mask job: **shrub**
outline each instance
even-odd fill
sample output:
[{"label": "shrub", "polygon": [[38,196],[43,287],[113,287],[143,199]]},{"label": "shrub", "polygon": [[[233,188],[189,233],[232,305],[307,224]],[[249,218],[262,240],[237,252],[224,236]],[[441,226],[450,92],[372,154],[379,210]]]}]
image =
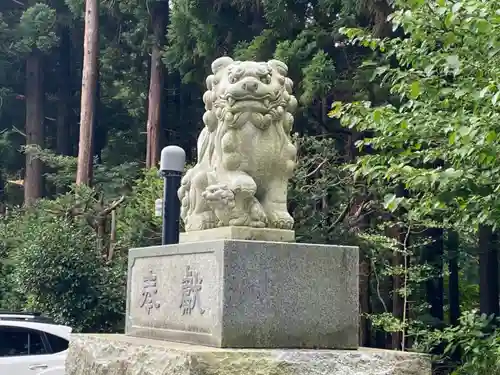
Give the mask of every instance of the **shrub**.
[{"label": "shrub", "polygon": [[[98,247],[96,233],[84,218],[51,213],[46,202],[42,201],[40,205],[29,211],[21,211],[4,221],[0,235],[2,242],[3,263],[11,266],[6,276],[10,290],[4,299],[2,307],[12,309],[23,308],[42,312],[54,318],[56,322],[72,326],[75,331],[115,331],[122,328],[125,306],[125,288],[126,282],[125,259],[119,254],[114,258],[112,263],[107,262]],[[50,207],[61,203],[62,199],[68,199],[69,194],[51,203]]]},{"label": "shrub", "polygon": [[[418,342],[418,347],[428,352],[434,347],[444,345],[444,351],[443,355],[436,359],[436,363],[448,366],[450,362],[454,364],[455,370],[452,374],[457,375],[481,375],[485,374],[494,375],[500,375],[500,333],[496,329],[498,322],[493,316],[479,315],[476,310],[471,310],[463,313],[457,326],[429,332],[421,333],[422,341]],[[456,358],[461,358],[457,362]]]}]

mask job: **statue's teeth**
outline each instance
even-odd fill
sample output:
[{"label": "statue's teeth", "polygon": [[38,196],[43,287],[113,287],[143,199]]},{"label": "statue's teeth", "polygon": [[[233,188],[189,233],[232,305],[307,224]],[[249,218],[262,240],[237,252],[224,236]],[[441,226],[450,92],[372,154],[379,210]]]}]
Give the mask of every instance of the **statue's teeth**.
[{"label": "statue's teeth", "polygon": [[228,100],[229,105],[232,106],[234,105],[235,101],[235,99],[231,97],[229,97]]},{"label": "statue's teeth", "polygon": [[264,105],[267,107],[268,107],[270,103],[269,99],[265,99],[264,101]]}]

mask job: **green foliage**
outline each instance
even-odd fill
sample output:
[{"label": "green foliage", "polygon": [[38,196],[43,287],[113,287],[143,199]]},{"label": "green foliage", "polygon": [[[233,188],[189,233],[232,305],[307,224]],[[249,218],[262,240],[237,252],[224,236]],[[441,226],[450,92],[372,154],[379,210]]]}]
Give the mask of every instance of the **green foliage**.
[{"label": "green foliage", "polygon": [[500,374],[500,334],[494,329],[496,322],[494,318],[483,315],[479,315],[475,310],[463,312],[458,326],[452,327],[447,327],[441,331],[427,331],[421,332],[417,346],[421,349],[427,351],[442,343],[446,344],[443,355],[440,361],[456,358],[456,353],[460,354],[462,360],[458,363],[459,367],[452,373],[455,375],[481,375],[486,373],[494,375]]},{"label": "green foliage", "polygon": [[326,97],[331,90],[333,86],[335,78],[335,65],[329,56],[323,51],[323,50],[319,50],[313,57],[309,65],[302,69],[304,78],[303,83],[303,88],[304,92],[300,98],[301,102],[305,104],[309,104],[312,103],[313,99],[320,99]]},{"label": "green foliage", "polygon": [[236,2],[225,0],[212,5],[200,0],[174,0],[171,7],[171,19],[167,35],[169,43],[164,56],[164,61],[169,68],[179,71],[184,82],[203,82],[211,62],[216,58],[232,50],[233,46],[239,42],[248,41],[260,33],[260,29],[256,32],[252,27],[252,10],[256,3],[242,1]]},{"label": "green foliage", "polygon": [[328,96],[335,84],[336,76],[336,72],[335,63],[332,59],[322,48],[327,43],[333,43],[333,40],[328,33],[320,29],[309,28],[304,30],[294,39],[289,39],[279,42],[274,53],[274,57],[288,63],[291,75],[298,84],[300,91],[298,91],[301,103],[305,105],[310,105],[314,99],[320,99]]},{"label": "green foliage", "polygon": [[[424,244],[429,242],[425,238],[409,243],[410,237],[414,238],[418,231],[410,226],[403,233],[395,238],[380,234],[394,229],[394,223],[380,223],[379,228],[369,229],[359,235],[362,246],[371,265],[372,271],[375,275],[374,286],[378,294],[381,313],[367,314],[373,327],[389,333],[399,333],[402,338],[401,346],[395,349],[401,349],[405,347],[409,337],[413,336],[416,327],[436,325],[442,322],[437,322],[426,313],[427,307],[422,300],[422,285],[427,281],[436,277],[429,265],[414,261],[420,256],[420,252]],[[398,278],[400,282],[398,287],[392,287],[390,293],[393,298],[399,298],[404,312],[402,316],[393,316],[391,307],[385,300],[381,298],[380,291],[385,278]],[[403,260],[397,264],[393,263],[396,255]]]},{"label": "green foliage", "polygon": [[41,3],[38,3],[27,9],[21,16],[18,28],[18,35],[20,35],[20,39],[16,47],[20,52],[28,53],[35,49],[37,49],[43,52],[48,52],[58,41],[55,31],[56,21],[56,11],[45,4]]},{"label": "green foliage", "polygon": [[[14,151],[11,143],[9,137],[10,133],[6,131],[0,131],[0,160],[9,160],[13,155]],[[0,170],[4,168],[0,167]]]},{"label": "green foliage", "polygon": [[[357,74],[354,62],[364,53],[361,49],[353,48],[340,54],[333,46],[340,38],[338,27],[356,24],[355,18],[360,16],[360,8],[356,5],[358,1],[323,0],[318,2],[262,1],[255,2],[224,0],[210,6],[195,0],[177,0],[172,3],[171,20],[168,31],[169,43],[165,50],[164,61],[170,70],[179,72],[183,83],[192,82],[202,85],[211,63],[218,56],[229,55],[239,59],[251,59],[266,60],[274,57],[282,60],[288,64],[290,77],[295,83],[295,93],[303,106],[296,117],[296,129],[301,133],[309,131],[316,132],[330,127],[330,121],[325,115],[325,106],[330,97],[339,93],[343,97],[358,95],[365,96],[367,89],[367,77]],[[317,106],[315,102],[323,102],[323,106]],[[317,118],[321,118],[320,125]]]},{"label": "green foliage", "polygon": [[24,300],[21,296],[15,296],[12,289],[12,282],[11,280],[14,268],[14,266],[6,259],[2,258],[0,261],[0,307],[4,307],[8,306],[17,309],[21,310],[23,306]]},{"label": "green foliage", "polygon": [[44,53],[49,53],[58,42],[58,36],[56,35],[57,21],[57,17],[56,10],[44,3],[38,2],[21,12],[19,9],[9,10],[2,14],[0,9],[0,49],[1,53],[10,58],[17,58],[25,56],[35,51],[40,51]]},{"label": "green foliage", "polygon": [[[27,211],[18,211],[1,221],[0,232],[1,248],[0,257],[5,263],[12,266],[8,276],[8,293],[3,299],[4,307],[12,308],[20,305],[29,310],[41,311],[54,318],[58,323],[71,325],[76,331],[116,331],[123,322],[125,285],[125,268],[126,258],[116,255],[113,263],[108,265],[98,246],[96,234],[86,219],[92,212],[85,202],[88,198],[90,192],[82,191],[65,195],[54,201],[40,201],[37,206]],[[76,216],[74,209],[81,205],[84,210]]]},{"label": "green foliage", "polygon": [[349,210],[350,200],[354,193],[355,187],[347,174],[342,169],[339,164],[339,154],[336,150],[335,141],[330,138],[322,137],[303,136],[294,138],[299,149],[298,163],[294,177],[290,182],[289,195],[289,205],[295,220],[297,231],[297,237],[301,242],[318,243],[331,243],[338,240],[344,243],[350,243],[354,240],[352,234],[348,233],[342,225],[349,216],[345,211]]},{"label": "green foliage", "polygon": [[[484,373],[487,363],[492,365],[498,339],[482,323],[467,314],[457,330],[430,330],[445,323],[429,316],[424,283],[443,277],[447,286],[448,274],[421,261],[431,240],[423,232],[430,227],[452,228],[460,234],[460,299],[462,311],[476,308],[479,301],[477,255],[473,223],[497,224],[499,211],[498,188],[499,81],[498,4],[494,1],[396,1],[398,10],[391,18],[396,33],[405,38],[377,39],[368,35],[388,36],[390,29],[385,21],[391,9],[386,2],[367,0],[269,1],[221,0],[209,3],[198,0],[172,0],[163,60],[169,71],[162,89],[162,142],[183,145],[191,159],[203,112],[202,96],[211,61],[225,54],[240,59],[281,59],[287,63],[301,107],[295,117],[296,142],[299,150],[297,169],[289,187],[289,208],[294,217],[299,242],[360,245],[360,281],[369,299],[363,318],[369,318],[373,336],[379,331],[401,334],[407,344],[429,338],[422,351],[448,341],[467,348],[463,360],[466,374]],[[0,208],[8,207],[8,213],[0,218],[0,308],[41,310],[80,331],[114,331],[122,329],[126,255],[129,248],[159,244],[162,220],[154,215],[154,201],[162,196],[162,181],[155,170],[141,171],[144,157],[152,29],[152,3],[145,0],[100,1],[99,97],[95,133],[94,188],[74,188],[80,98],[84,0],[50,0],[25,9],[15,2],[0,2],[0,169],[7,180],[23,180],[24,158],[19,149],[34,154],[44,162],[47,197],[29,211],[14,206],[22,201],[22,188],[11,182]],[[46,142],[44,148],[22,148],[26,98],[24,68],[26,55],[39,49],[44,53],[44,107]],[[62,55],[58,45],[64,30],[70,31],[69,97],[60,97]],[[68,156],[55,151],[63,102],[67,102]],[[349,129],[340,129],[338,119],[325,116],[332,101],[356,102],[350,104],[334,103],[332,112]],[[403,298],[405,315],[393,314],[393,299]],[[346,45],[339,27],[361,27],[365,30],[344,29],[353,43]],[[116,202],[113,214],[104,211]],[[371,57],[372,61],[359,66],[361,61]],[[400,187],[406,187],[408,194],[400,194]],[[356,139],[359,153],[351,148]]]},{"label": "green foliage", "polygon": [[[475,254],[465,247],[480,223],[496,227],[500,221],[498,163],[500,111],[498,100],[500,71],[500,7],[497,2],[473,1],[441,1],[395,1],[397,11],[390,17],[394,30],[405,34],[402,38],[378,39],[360,29],[341,29],[352,44],[371,49],[377,54],[378,61],[366,61],[362,67],[373,72],[371,80],[386,89],[391,95],[385,103],[361,100],[349,103],[333,102],[330,114],[331,118],[339,118],[345,127],[363,135],[356,145],[362,155],[346,169],[352,172],[355,181],[365,181],[371,189],[378,192],[382,206],[393,221],[389,226],[418,231],[423,227],[451,228],[461,232],[460,291],[462,311],[476,307],[478,303],[477,273],[470,275],[471,265],[476,265]],[[384,257],[382,241],[376,241],[377,233],[367,240],[375,248],[372,257],[372,266],[377,269],[377,292],[381,275],[402,278],[403,288],[392,291],[404,297],[403,318],[393,316],[382,298],[383,312],[371,316],[372,324],[386,331],[413,337],[417,344],[415,348],[427,351],[445,344],[444,362],[448,365],[461,358],[456,374],[498,373],[499,340],[492,321],[471,312],[463,313],[459,326],[436,330],[429,327],[443,326],[443,322],[431,322],[426,314],[427,307],[411,301],[421,301],[422,282],[441,277],[442,270],[426,269],[419,258],[426,245],[416,242],[413,234],[410,248],[398,242],[390,253],[402,255],[403,262],[395,266]]]},{"label": "green foliage", "polygon": [[157,245],[161,242],[161,217],[155,217],[155,200],[162,197],[163,187],[163,181],[158,175],[158,170],[154,168],[148,171],[144,171],[143,175],[137,179],[134,185],[129,202],[119,211],[118,234],[120,246],[126,249],[128,245],[134,247]]},{"label": "green foliage", "polygon": [[498,198],[500,164],[498,162],[500,111],[498,80],[500,76],[500,24],[498,3],[472,0],[461,2],[448,1],[426,2],[396,2],[400,9],[391,17],[395,28],[401,27],[410,37],[405,39],[379,40],[364,34],[361,30],[349,29],[343,30],[353,42],[381,51],[388,60],[394,57],[399,61],[399,67],[393,68],[389,64],[375,68],[375,78],[379,78],[384,85],[390,86],[390,92],[400,98],[392,104],[374,107],[368,102],[354,102],[343,107],[335,105],[330,115],[340,117],[344,126],[374,134],[358,142],[359,149],[370,147],[377,152],[358,158],[355,169],[356,173],[377,184],[390,184],[394,187],[401,184],[408,190],[411,197],[398,201],[390,200],[391,209],[402,203],[415,218],[430,218],[440,215],[447,224],[457,223],[465,227],[485,223],[495,226],[500,222],[500,202]]},{"label": "green foliage", "polygon": [[2,13],[0,13],[0,51],[5,52],[7,46],[9,31],[9,26],[7,22],[6,22]]},{"label": "green foliage", "polygon": [[[112,163],[102,164],[95,164],[93,171],[93,182],[96,190],[109,196],[118,195],[128,193],[131,187],[129,183],[132,177],[139,173],[138,166],[136,162],[123,162],[114,166]],[[24,146],[22,151],[31,153],[36,158],[40,159],[47,166],[52,168],[52,172],[47,172],[45,175],[48,181],[58,188],[70,188],[76,177],[77,157],[60,155],[56,154],[50,150],[44,150],[35,145]]]},{"label": "green foliage", "polygon": [[237,44],[235,48],[234,55],[234,59],[245,60],[263,61],[270,58],[269,54],[275,47],[277,38],[273,29],[264,29],[261,34],[257,36],[251,41],[242,41]]}]

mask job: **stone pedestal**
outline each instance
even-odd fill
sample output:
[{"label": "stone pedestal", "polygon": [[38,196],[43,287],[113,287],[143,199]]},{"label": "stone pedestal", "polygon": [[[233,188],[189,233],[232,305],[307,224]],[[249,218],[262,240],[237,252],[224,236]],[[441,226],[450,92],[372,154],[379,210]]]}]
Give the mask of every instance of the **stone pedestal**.
[{"label": "stone pedestal", "polygon": [[307,244],[222,239],[129,250],[126,335],[151,338],[218,347],[245,348],[320,348],[353,349],[358,347],[358,248]]},{"label": "stone pedestal", "polygon": [[70,344],[66,367],[66,375],[233,375],[359,375],[431,375],[431,366],[428,356],[393,351],[366,349],[361,348],[355,351],[338,350],[256,349],[222,349],[132,337],[123,335],[74,335]]},{"label": "stone pedestal", "polygon": [[281,242],[295,242],[295,231],[291,230],[276,229],[270,228],[259,228],[236,226],[229,226],[197,231],[180,233],[180,243],[220,240],[247,240],[258,241]]}]

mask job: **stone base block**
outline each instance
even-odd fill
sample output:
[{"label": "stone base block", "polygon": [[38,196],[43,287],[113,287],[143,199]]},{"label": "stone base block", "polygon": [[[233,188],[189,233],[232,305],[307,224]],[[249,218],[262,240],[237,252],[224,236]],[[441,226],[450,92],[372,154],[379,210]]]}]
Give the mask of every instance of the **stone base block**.
[{"label": "stone base block", "polygon": [[247,375],[251,374],[270,375],[431,375],[430,359],[424,355],[382,350],[362,349],[352,351],[342,350],[305,350],[257,349],[222,349],[182,344],[156,340],[131,337],[123,335],[74,335],[70,344],[66,365],[66,375],[216,375]]},{"label": "stone base block", "polygon": [[248,240],[261,241],[284,242],[295,242],[295,232],[292,230],[285,230],[269,228],[258,228],[246,227],[230,226],[228,227],[222,227],[198,231],[180,233],[180,243],[205,241],[210,240]]},{"label": "stone base block", "polygon": [[358,348],[358,248],[307,244],[224,240],[216,240],[136,249],[131,249],[129,253],[126,334],[135,336],[219,347],[246,348],[324,348],[347,349]]}]

